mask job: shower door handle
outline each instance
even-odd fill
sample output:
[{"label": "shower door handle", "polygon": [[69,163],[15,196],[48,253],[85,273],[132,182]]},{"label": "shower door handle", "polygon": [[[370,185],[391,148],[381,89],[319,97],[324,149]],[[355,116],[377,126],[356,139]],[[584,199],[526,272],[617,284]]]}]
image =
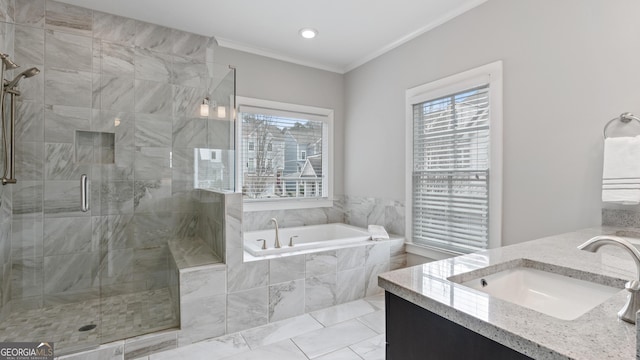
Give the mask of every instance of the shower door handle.
[{"label": "shower door handle", "polygon": [[86,174],[82,174],[81,177],[81,212],[85,212],[89,211],[89,207],[88,186],[88,178]]}]

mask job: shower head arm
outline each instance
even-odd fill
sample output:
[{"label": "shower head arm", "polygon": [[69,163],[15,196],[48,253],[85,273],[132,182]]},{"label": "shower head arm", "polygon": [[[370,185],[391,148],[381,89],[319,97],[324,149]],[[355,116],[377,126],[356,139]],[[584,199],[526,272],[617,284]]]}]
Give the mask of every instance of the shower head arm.
[{"label": "shower head arm", "polygon": [[4,89],[12,89],[16,87],[22,78],[26,78],[34,76],[40,73],[40,70],[34,67],[32,67],[22,72],[16,76],[13,80],[9,82],[5,79]]}]

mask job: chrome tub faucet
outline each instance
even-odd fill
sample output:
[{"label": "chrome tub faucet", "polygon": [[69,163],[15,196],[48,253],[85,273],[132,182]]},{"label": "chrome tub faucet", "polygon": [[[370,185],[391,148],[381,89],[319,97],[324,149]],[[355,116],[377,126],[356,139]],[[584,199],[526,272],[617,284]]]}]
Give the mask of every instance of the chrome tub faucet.
[{"label": "chrome tub faucet", "polygon": [[275,227],[275,242],[274,247],[277,248],[281,248],[281,246],[279,240],[279,230],[278,223],[276,218],[272,218],[271,217],[270,222],[274,223]]},{"label": "chrome tub faucet", "polygon": [[625,288],[629,293],[626,304],[624,306],[618,313],[618,318],[624,321],[632,324],[636,324],[636,314],[640,308],[640,251],[630,243],[622,238],[614,236],[600,235],[602,236],[597,236],[578,246],[578,249],[593,252],[595,253],[599,248],[605,245],[613,245],[621,248],[627,251],[632,256],[637,268],[636,280],[631,280],[625,284]]}]

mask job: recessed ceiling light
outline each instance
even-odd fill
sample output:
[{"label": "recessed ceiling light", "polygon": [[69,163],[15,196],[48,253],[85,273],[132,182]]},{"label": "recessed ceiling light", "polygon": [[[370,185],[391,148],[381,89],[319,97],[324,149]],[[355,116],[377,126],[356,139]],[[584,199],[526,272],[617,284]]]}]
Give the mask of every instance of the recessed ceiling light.
[{"label": "recessed ceiling light", "polygon": [[314,29],[310,28],[304,28],[300,30],[299,33],[303,38],[310,39],[315,38],[318,33],[318,31]]}]

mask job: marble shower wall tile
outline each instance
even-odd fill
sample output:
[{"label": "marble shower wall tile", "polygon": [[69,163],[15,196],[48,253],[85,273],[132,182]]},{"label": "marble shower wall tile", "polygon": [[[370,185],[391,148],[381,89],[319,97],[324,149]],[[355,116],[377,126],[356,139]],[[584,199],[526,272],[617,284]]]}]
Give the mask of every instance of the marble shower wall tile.
[{"label": "marble shower wall tile", "polygon": [[14,24],[4,22],[0,22],[0,51],[9,54],[13,54],[14,50]]},{"label": "marble shower wall tile", "polygon": [[174,31],[173,53],[181,55],[202,62],[208,61],[213,62],[212,58],[207,56],[212,48],[213,42],[211,39],[195,34],[179,31]]},{"label": "marble shower wall tile", "polygon": [[135,61],[134,63],[135,52],[132,47],[117,43],[113,43],[105,41],[99,43],[101,47],[99,63],[94,65],[100,65],[99,71],[104,75],[121,75],[134,76],[135,70]]},{"label": "marble shower wall tile", "polygon": [[17,101],[16,111],[15,134],[16,141],[31,141],[42,142],[44,137],[44,107],[41,102],[33,101]]},{"label": "marble shower wall tile", "polygon": [[136,180],[153,180],[166,179],[171,177],[170,158],[171,149],[168,147],[138,147],[135,156],[135,168],[134,173]]},{"label": "marble shower wall tile", "polygon": [[133,76],[123,75],[112,75],[104,74],[101,76],[99,86],[94,86],[94,92],[100,93],[100,109],[123,111],[126,112],[133,112],[134,108],[134,80]]},{"label": "marble shower wall tile", "polygon": [[[171,117],[162,115],[143,114],[136,114],[135,121],[135,142],[136,146],[144,147],[155,146],[171,146],[172,132],[172,122]],[[187,149],[188,153],[192,155],[194,149]],[[193,160],[187,163],[193,167]],[[174,159],[174,165],[176,162]]]},{"label": "marble shower wall tile", "polygon": [[83,108],[54,105],[46,105],[44,108],[44,138],[47,143],[67,143],[72,144],[74,141],[75,130],[90,130],[91,109],[87,108]]},{"label": "marble shower wall tile", "polygon": [[0,21],[5,22],[14,22],[15,6],[14,1],[12,0],[4,0],[0,1]]},{"label": "marble shower wall tile", "polygon": [[134,182],[134,210],[137,213],[154,212],[158,209],[164,209],[171,208],[172,201],[171,194],[171,179],[164,179],[162,180],[143,180]]},{"label": "marble shower wall tile", "polygon": [[92,46],[93,42],[91,38],[84,36],[80,36],[59,31],[45,30],[45,46],[46,68],[55,68],[83,71],[92,72]]},{"label": "marble shower wall tile", "polygon": [[91,72],[85,71],[71,70],[50,68],[46,70],[44,78],[45,78],[46,105],[62,105],[91,108],[92,103],[92,76]]},{"label": "marble shower wall tile", "polygon": [[12,185],[12,213],[14,219],[20,219],[22,215],[42,213],[43,209],[43,198],[44,190],[42,181],[20,181],[17,183]]},{"label": "marble shower wall tile", "polygon": [[15,25],[15,30],[14,59],[17,64],[29,64],[42,67],[44,65],[45,39],[45,32],[41,29],[34,28],[30,26]]},{"label": "marble shower wall tile", "polygon": [[156,52],[168,54],[172,52],[174,40],[174,30],[172,29],[153,24],[138,21],[136,24],[135,45],[140,48],[154,51]]},{"label": "marble shower wall tile", "polygon": [[45,256],[93,252],[99,250],[99,243],[92,237],[92,221],[90,217],[48,218],[44,220],[44,252]]},{"label": "marble shower wall tile", "polygon": [[12,263],[11,294],[12,299],[19,299],[32,298],[31,301],[38,301],[42,303],[44,281],[43,266],[42,258],[13,259]]},{"label": "marble shower wall tile", "polygon": [[88,9],[62,3],[55,1],[46,1],[45,4],[46,11],[45,16],[45,28],[47,29],[58,30],[86,36],[92,36],[92,11]]},{"label": "marble shower wall tile", "polygon": [[15,173],[17,179],[26,180],[42,180],[43,178],[44,156],[43,143],[39,142],[20,142],[15,145],[16,152],[15,161]]},{"label": "marble shower wall tile", "polygon": [[142,80],[135,80],[135,100],[136,98],[135,109],[135,113],[145,113],[161,115],[171,115],[173,107],[172,105],[173,93],[172,85],[154,81]]},{"label": "marble shower wall tile", "polygon": [[135,50],[135,77],[136,79],[153,81],[167,84],[170,83],[173,77],[172,64],[172,56],[151,51],[143,48],[139,48]]},{"label": "marble shower wall tile", "polygon": [[75,292],[89,289],[98,285],[98,275],[99,255],[96,251],[92,253],[83,253],[64,255],[44,256],[44,294],[51,295],[67,292]]},{"label": "marble shower wall tile", "polygon": [[15,20],[16,24],[21,24],[39,28],[43,28],[45,21],[45,0],[15,0]]},{"label": "marble shower wall tile", "polygon": [[43,215],[38,213],[25,216],[20,219],[13,220],[11,227],[11,247],[10,251],[11,258],[15,260],[22,259],[30,259],[35,261],[41,258],[43,254]]},{"label": "marble shower wall tile", "polygon": [[134,43],[136,28],[136,21],[133,19],[95,11],[93,13],[93,36],[96,38],[125,45],[132,47]]}]

